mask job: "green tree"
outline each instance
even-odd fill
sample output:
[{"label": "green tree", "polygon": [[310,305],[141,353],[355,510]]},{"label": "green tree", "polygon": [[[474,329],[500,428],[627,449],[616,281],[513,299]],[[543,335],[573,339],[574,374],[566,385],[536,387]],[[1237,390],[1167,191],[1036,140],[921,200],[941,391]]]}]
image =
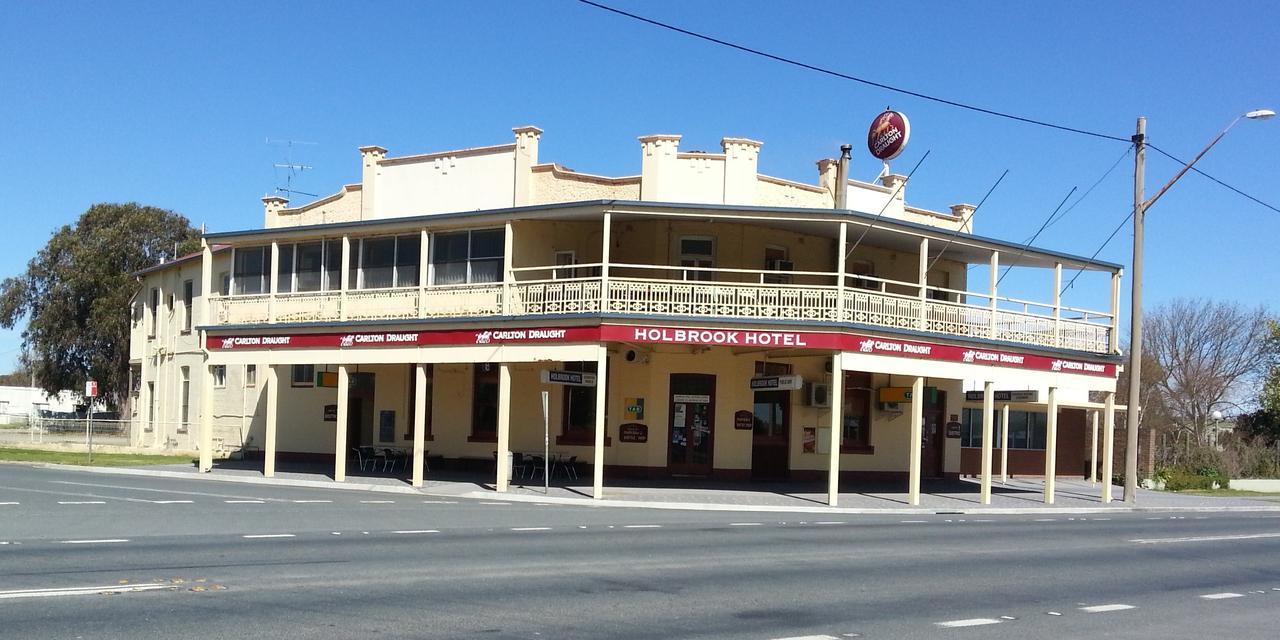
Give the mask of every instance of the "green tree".
[{"label": "green tree", "polygon": [[1270,366],[1263,381],[1258,400],[1258,409],[1252,413],[1239,417],[1239,428],[1249,436],[1260,438],[1269,443],[1280,442],[1280,321],[1272,320],[1270,324],[1270,332],[1269,349],[1271,360]]},{"label": "green tree", "polygon": [[25,273],[0,282],[0,325],[10,329],[27,319],[23,333],[24,365],[35,377],[37,384],[52,393],[62,389],[81,389],[87,379],[98,380],[102,395],[118,407],[128,393],[130,320],[130,301],[139,287],[133,273],[156,264],[161,260],[198,249],[200,232],[183,216],[172,211],[133,203],[105,203],[92,205],[75,223],[59,228],[28,265]]}]

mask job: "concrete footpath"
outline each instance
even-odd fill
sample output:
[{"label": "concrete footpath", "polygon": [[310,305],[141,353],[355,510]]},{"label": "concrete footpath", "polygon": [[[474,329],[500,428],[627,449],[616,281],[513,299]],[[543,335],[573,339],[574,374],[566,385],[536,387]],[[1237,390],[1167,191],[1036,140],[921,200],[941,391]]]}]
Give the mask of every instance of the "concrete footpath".
[{"label": "concrete footpath", "polygon": [[[355,475],[340,483],[315,468],[302,467],[278,470],[275,478],[265,478],[258,469],[235,465],[219,466],[209,473],[199,473],[191,464],[136,467],[92,467],[46,464],[50,468],[107,474],[189,479],[246,484],[417,495],[437,497],[561,504],[574,506],[717,511],[849,514],[1076,514],[1145,511],[1228,511],[1233,512],[1280,511],[1280,497],[1228,497],[1198,496],[1139,489],[1136,507],[1117,500],[1107,505],[1100,501],[1101,485],[1078,479],[1058,479],[1055,505],[1044,505],[1042,480],[1013,478],[1007,483],[994,483],[992,505],[980,505],[978,481],[971,479],[926,482],[919,507],[908,505],[905,491],[891,483],[849,487],[839,495],[839,507],[826,506],[826,494],[812,484],[789,483],[779,484],[650,481],[606,483],[604,500],[591,500],[591,486],[580,481],[555,482],[545,494],[542,484],[514,484],[507,493],[495,492],[486,474],[433,473],[422,488],[413,488],[402,478],[383,475]],[[1116,499],[1123,495],[1122,487],[1113,488]]]}]

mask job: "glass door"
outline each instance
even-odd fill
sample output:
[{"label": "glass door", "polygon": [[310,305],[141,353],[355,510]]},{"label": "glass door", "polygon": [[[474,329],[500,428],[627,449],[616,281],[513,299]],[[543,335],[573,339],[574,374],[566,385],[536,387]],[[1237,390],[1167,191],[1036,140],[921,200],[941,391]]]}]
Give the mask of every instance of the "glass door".
[{"label": "glass door", "polygon": [[710,475],[712,468],[714,422],[715,376],[702,374],[672,374],[670,379],[669,454],[668,464],[670,472],[677,475]]}]

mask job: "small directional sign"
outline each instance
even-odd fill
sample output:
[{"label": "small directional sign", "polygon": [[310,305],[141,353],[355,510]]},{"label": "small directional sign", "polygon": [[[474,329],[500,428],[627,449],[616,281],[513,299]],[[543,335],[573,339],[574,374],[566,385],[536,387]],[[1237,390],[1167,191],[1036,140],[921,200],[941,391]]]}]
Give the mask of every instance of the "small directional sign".
[{"label": "small directional sign", "polygon": [[541,370],[541,380],[543,383],[567,385],[570,386],[595,386],[597,382],[597,377],[595,373],[586,372],[551,370]]}]

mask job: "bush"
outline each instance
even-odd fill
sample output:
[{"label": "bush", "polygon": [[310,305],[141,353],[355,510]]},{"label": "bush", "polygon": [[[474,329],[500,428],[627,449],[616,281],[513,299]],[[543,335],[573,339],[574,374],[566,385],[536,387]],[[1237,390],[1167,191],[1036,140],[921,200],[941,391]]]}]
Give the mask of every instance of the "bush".
[{"label": "bush", "polygon": [[1197,490],[1210,490],[1216,488],[1227,488],[1228,479],[1216,469],[1209,467],[1202,467],[1195,469],[1181,467],[1163,468],[1156,476],[1165,481],[1165,490],[1172,491]]}]

